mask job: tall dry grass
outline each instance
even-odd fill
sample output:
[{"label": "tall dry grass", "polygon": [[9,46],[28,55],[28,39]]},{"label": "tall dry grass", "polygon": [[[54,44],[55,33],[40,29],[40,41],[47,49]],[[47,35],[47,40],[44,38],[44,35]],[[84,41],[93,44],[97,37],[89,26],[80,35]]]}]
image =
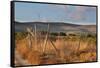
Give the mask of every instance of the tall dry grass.
[{"label": "tall dry grass", "polygon": [[[57,52],[55,49],[52,44],[51,44],[49,40],[48,39],[47,44],[45,48],[45,52],[43,54],[42,50],[43,52],[43,40],[45,39],[41,38],[38,38],[37,40],[37,44],[36,46],[34,40],[32,40],[32,47],[31,50],[28,46],[28,41],[30,41],[24,38],[20,40],[16,40],[16,51],[18,51],[18,52],[22,58],[26,60],[30,63],[29,64],[35,65],[46,64],[50,64],[65,63],[79,62],[83,62],[96,61],[96,38],[89,37],[85,37],[81,38],[81,41],[79,36],[72,36],[74,37],[70,36],[72,37],[68,36],[64,36],[66,37],[60,37],[59,40],[56,36],[55,39],[57,40],[49,39],[52,40],[53,43],[57,49]],[[37,50],[36,48],[37,46]]]}]

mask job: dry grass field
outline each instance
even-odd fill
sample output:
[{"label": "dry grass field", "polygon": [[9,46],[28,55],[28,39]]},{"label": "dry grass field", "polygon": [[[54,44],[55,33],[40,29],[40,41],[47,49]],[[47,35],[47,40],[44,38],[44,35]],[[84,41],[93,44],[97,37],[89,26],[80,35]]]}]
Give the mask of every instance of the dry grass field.
[{"label": "dry grass field", "polygon": [[[78,62],[89,62],[96,61],[96,35],[88,34],[74,35],[58,36],[52,36],[50,35],[47,41],[45,46],[44,47],[45,37],[42,37],[42,35],[38,36],[40,35],[37,36],[37,41],[35,41],[35,39],[31,37],[29,38],[31,39],[27,39],[27,35],[29,34],[26,33],[16,32],[15,35],[16,41],[15,39],[16,43],[15,53],[16,51],[20,56],[20,58],[26,61],[27,61],[28,64],[33,65],[51,64],[69,63]],[[19,65],[19,66],[23,64],[24,65],[28,65],[24,63],[18,64],[17,63],[14,65]],[[20,61],[16,60],[14,61],[18,62]],[[16,58],[16,53],[15,56]]]}]

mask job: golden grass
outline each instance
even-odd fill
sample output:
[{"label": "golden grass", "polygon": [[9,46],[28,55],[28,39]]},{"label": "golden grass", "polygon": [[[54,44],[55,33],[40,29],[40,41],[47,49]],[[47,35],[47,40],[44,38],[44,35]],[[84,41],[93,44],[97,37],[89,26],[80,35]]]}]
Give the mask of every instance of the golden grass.
[{"label": "golden grass", "polygon": [[[18,52],[23,58],[24,59],[28,61],[30,65],[31,64],[34,65],[47,64],[51,64],[62,63],[66,63],[79,62],[83,62],[96,61],[96,44],[93,40],[90,44],[90,41],[89,43],[87,38],[85,41],[81,40],[80,43],[80,47],[79,44],[79,39],[75,40],[67,39],[63,39],[63,38],[61,39],[56,39],[56,41],[53,41],[53,42],[58,50],[58,54],[56,54],[56,52],[51,43],[48,41],[48,44],[47,42],[45,53],[42,52],[42,48],[44,48],[39,45],[43,44],[43,40],[42,42],[38,41],[36,42],[38,43],[37,46],[38,46],[36,50],[34,49],[35,43],[34,45],[34,40],[32,40],[32,48],[31,50],[28,46],[28,41],[26,39],[18,40],[17,39],[16,46],[16,51],[18,51]],[[40,38],[39,40],[41,40]],[[79,46],[79,50],[78,48]]]}]

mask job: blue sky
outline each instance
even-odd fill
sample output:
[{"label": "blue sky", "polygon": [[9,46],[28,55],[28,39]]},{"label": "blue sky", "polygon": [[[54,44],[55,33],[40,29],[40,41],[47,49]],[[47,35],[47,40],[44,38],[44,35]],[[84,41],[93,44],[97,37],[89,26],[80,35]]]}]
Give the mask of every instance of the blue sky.
[{"label": "blue sky", "polygon": [[26,22],[40,21],[47,22],[45,21],[54,22],[63,22],[67,23],[80,24],[96,24],[96,7],[80,6],[64,5],[47,4],[33,3],[27,3],[23,2],[25,3],[19,2],[15,2],[15,21]]}]

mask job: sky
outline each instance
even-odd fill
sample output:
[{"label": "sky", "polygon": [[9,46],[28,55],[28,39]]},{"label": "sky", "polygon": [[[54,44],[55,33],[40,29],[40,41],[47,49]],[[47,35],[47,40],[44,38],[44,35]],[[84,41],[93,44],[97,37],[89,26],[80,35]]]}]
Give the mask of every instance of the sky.
[{"label": "sky", "polygon": [[82,25],[87,24],[96,24],[96,7],[83,6],[69,5],[63,5],[51,4],[35,3],[18,2],[15,2],[15,21],[24,22],[32,22],[36,21],[49,22],[62,22],[66,23],[79,24],[84,24]]}]

